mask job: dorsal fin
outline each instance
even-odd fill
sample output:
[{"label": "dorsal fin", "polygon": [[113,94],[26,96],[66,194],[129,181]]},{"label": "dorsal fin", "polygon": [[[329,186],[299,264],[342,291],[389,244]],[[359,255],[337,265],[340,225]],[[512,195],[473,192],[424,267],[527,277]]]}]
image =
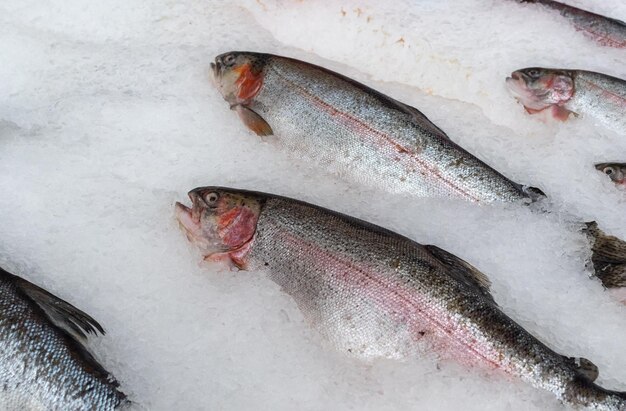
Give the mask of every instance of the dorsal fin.
[{"label": "dorsal fin", "polygon": [[587,378],[592,382],[596,380],[599,374],[598,367],[588,359],[580,357],[568,357],[564,356],[564,358],[574,366],[579,373],[583,375]]},{"label": "dorsal fin", "polygon": [[18,288],[44,311],[48,318],[58,327],[79,339],[86,339],[88,334],[92,333],[96,334],[100,333],[104,335],[104,330],[100,324],[87,314],[72,305],[41,288],[19,277],[14,276],[15,283]]},{"label": "dorsal fin", "polygon": [[451,270],[462,280],[475,287],[486,297],[491,301],[494,302],[492,295],[490,293],[490,289],[491,283],[488,277],[470,264],[454,255],[440,248],[433,245],[426,245],[425,248],[443,264]]},{"label": "dorsal fin", "polygon": [[396,101],[399,105],[403,107],[407,112],[413,116],[416,121],[421,127],[442,138],[450,140],[445,132],[438,127],[431,121],[421,112],[417,109],[402,102]]}]

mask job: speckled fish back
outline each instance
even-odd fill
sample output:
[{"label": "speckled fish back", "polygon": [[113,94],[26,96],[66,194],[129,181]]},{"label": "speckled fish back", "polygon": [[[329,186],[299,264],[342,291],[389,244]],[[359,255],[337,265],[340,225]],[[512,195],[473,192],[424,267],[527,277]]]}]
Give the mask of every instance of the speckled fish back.
[{"label": "speckled fish back", "polygon": [[508,179],[451,141],[445,134],[418,111],[340,75],[303,62],[276,56],[268,56],[263,71],[263,86],[248,106],[271,125],[279,144],[298,158],[317,163],[351,180],[391,192],[406,193],[419,197],[434,197],[457,198],[476,202],[515,201],[527,198],[520,185]]},{"label": "speckled fish back", "polygon": [[434,352],[441,358],[453,359],[467,365],[478,366],[514,375],[533,385],[553,392],[557,397],[569,402],[592,401],[615,411],[624,405],[622,393],[614,393],[609,402],[603,396],[603,391],[578,373],[573,362],[551,350],[504,314],[497,306],[486,288],[470,276],[468,272],[475,269],[456,257],[434,246],[423,246],[384,229],[323,209],[281,197],[270,197],[264,203],[257,225],[257,230],[246,261],[249,268],[263,270],[293,298],[308,320],[333,347],[363,358],[404,358],[411,355]]}]

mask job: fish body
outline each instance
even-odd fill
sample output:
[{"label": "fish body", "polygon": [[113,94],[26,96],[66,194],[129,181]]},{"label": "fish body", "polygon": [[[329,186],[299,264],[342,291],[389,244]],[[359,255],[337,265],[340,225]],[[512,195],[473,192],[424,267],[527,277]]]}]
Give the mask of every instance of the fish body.
[{"label": "fish body", "polygon": [[514,72],[506,81],[507,85],[514,95],[525,107],[530,113],[534,113],[551,109],[555,117],[564,120],[572,113],[592,117],[606,127],[621,133],[626,129],[626,81],[615,77],[589,71],[539,68],[526,68]]},{"label": "fish body", "polygon": [[616,184],[626,186],[626,163],[600,163],[595,165],[596,169],[603,172],[605,174]]},{"label": "fish body", "polygon": [[0,269],[0,367],[0,409],[8,411],[45,411],[113,410],[126,403],[126,397],[118,388],[118,383],[87,351],[79,340],[85,337],[85,333],[103,333],[102,327],[86,314],[64,301],[23,279]]},{"label": "fish body", "polygon": [[366,358],[402,358],[426,351],[433,351],[442,358],[515,376],[535,386],[549,391],[566,404],[604,410],[626,410],[626,394],[603,389],[592,382],[597,376],[597,369],[589,360],[564,357],[550,349],[504,314],[498,307],[489,291],[489,281],[486,276],[466,262],[436,246],[422,245],[385,229],[327,210],[301,202],[267,194],[217,187],[206,187],[191,191],[192,209],[177,202],[177,217],[188,238],[197,245],[207,260],[226,260],[242,269],[263,271],[294,299],[306,318],[333,347]]},{"label": "fish body", "polygon": [[447,135],[417,110],[336,73],[298,60],[267,54],[243,52],[232,52],[218,56],[212,65],[218,89],[248,127],[261,135],[274,134],[281,147],[300,158],[315,162],[356,182],[387,191],[422,197],[456,198],[483,203],[498,201],[525,201],[540,195],[540,190],[527,189],[507,178],[450,140]]},{"label": "fish body", "polygon": [[557,11],[571,22],[576,30],[580,31],[600,45],[617,48],[626,48],[626,24],[622,21],[597,14],[555,1],[549,0],[520,0],[524,3],[537,3],[549,8]]}]

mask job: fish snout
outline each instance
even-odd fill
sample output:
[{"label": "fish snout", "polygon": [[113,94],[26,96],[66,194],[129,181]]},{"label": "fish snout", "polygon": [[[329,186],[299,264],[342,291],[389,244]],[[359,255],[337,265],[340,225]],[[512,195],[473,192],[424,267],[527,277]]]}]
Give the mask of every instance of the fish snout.
[{"label": "fish snout", "polygon": [[179,202],[176,202],[175,207],[175,215],[178,222],[180,226],[185,232],[190,240],[193,235],[199,231],[199,220],[194,214],[194,210],[190,208]]}]

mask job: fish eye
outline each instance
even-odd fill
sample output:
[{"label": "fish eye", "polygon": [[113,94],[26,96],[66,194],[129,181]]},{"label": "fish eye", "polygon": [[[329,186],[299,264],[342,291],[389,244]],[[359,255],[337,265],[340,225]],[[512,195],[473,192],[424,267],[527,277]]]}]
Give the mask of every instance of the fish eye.
[{"label": "fish eye", "polygon": [[206,203],[209,207],[215,207],[219,198],[219,194],[216,192],[210,192],[204,196],[204,199]]},{"label": "fish eye", "polygon": [[614,172],[614,171],[611,167],[607,167],[604,169],[604,173],[609,176],[611,176]]},{"label": "fish eye", "polygon": [[526,71],[526,74],[532,78],[538,78],[540,75],[540,71],[537,69],[530,69]]},{"label": "fish eye", "polygon": [[235,56],[232,54],[227,54],[223,59],[223,63],[228,66],[234,64],[235,60]]}]

